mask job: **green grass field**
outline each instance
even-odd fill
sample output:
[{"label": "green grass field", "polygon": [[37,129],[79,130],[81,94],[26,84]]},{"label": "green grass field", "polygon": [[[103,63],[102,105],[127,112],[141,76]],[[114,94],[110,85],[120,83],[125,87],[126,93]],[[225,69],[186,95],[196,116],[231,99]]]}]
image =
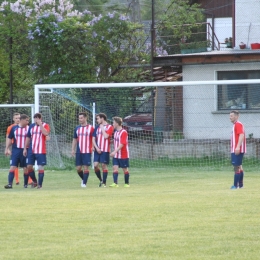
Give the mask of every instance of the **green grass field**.
[{"label": "green grass field", "polygon": [[[46,171],[43,190],[23,189],[22,185],[16,186],[11,190],[6,190],[2,187],[6,184],[8,171],[0,170],[0,194],[1,198],[0,215],[0,259],[8,260],[63,259],[120,259],[124,260],[159,259],[259,259],[260,243],[260,213],[259,170],[245,172],[245,188],[238,190],[229,190],[233,180],[231,167],[218,171],[199,170],[195,171],[187,168],[143,169],[131,168],[131,185],[129,189],[123,187],[123,173],[119,175],[120,188],[97,188],[98,182],[92,170],[86,190],[80,187],[80,180],[74,171]],[[110,171],[109,184],[112,179]]]}]

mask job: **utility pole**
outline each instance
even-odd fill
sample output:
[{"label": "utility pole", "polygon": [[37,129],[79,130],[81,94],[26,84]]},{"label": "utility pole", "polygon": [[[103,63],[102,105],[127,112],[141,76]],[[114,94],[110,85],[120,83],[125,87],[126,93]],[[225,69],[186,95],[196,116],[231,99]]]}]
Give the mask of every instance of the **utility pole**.
[{"label": "utility pole", "polygon": [[131,10],[130,14],[130,18],[131,22],[136,22],[140,23],[141,21],[140,9],[140,5],[139,0],[128,0],[130,9]]},{"label": "utility pole", "polygon": [[154,62],[153,60],[154,56],[155,40],[155,9],[154,11],[155,0],[152,0],[152,9],[151,11],[152,15],[151,32],[151,76],[153,80],[153,72]]}]

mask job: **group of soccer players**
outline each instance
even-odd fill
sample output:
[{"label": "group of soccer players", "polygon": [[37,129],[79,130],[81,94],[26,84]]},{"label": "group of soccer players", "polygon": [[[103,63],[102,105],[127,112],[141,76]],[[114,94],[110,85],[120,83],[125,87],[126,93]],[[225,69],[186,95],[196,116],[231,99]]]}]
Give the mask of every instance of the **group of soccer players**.
[{"label": "group of soccer players", "polygon": [[[113,117],[113,126],[107,123],[107,117],[103,112],[96,115],[97,126],[95,128],[87,122],[87,116],[86,112],[80,112],[78,116],[79,124],[75,129],[72,144],[72,156],[76,156],[76,169],[78,174],[82,181],[80,186],[86,188],[89,175],[89,167],[92,161],[92,152],[94,152],[94,167],[95,173],[99,181],[99,187],[106,187],[110,157],[113,157],[113,182],[110,187],[118,187],[118,172],[119,168],[123,169],[125,182],[124,187],[129,187],[129,157],[128,136],[127,132],[122,126],[122,118],[118,117]],[[44,165],[46,165],[46,140],[48,140],[50,132],[50,126],[46,123],[42,122],[42,116],[39,112],[34,115],[34,122],[29,126],[29,117],[24,114],[21,115],[16,113],[13,118],[14,122],[7,130],[5,155],[11,155],[10,166],[8,177],[8,184],[4,186],[7,189],[12,189],[14,177],[16,177],[16,184],[20,184],[17,171],[18,165],[24,169],[24,188],[28,187],[29,177],[32,186],[41,189],[44,177]],[[234,167],[234,184],[230,189],[236,189],[243,188],[243,182],[244,172],[242,166],[243,155],[246,151],[246,142],[244,126],[239,120],[239,112],[235,110],[230,112],[230,120],[233,124],[231,140],[231,162]],[[38,181],[36,177],[33,166],[37,161],[38,169]],[[111,138],[114,133],[114,151],[110,151]],[[12,144],[12,151],[9,149]]]},{"label": "group of soccer players", "polygon": [[[113,182],[109,187],[118,187],[118,172],[119,168],[123,168],[125,182],[124,187],[130,187],[129,182],[129,159],[128,136],[127,131],[122,126],[122,118],[118,117],[113,117],[113,126],[108,124],[107,117],[104,113],[99,113],[96,117],[97,125],[95,128],[87,122],[87,116],[86,112],[80,112],[78,116],[79,124],[75,129],[72,144],[72,156],[75,156],[76,168],[78,175],[82,180],[81,187],[86,188],[89,175],[89,167],[92,161],[92,152],[94,152],[94,168],[96,175],[99,180],[99,187],[106,187],[110,157],[113,157]],[[7,189],[12,189],[14,177],[16,180],[16,184],[19,184],[18,166],[24,169],[24,188],[27,188],[30,183],[32,187],[42,188],[44,176],[44,167],[47,163],[46,158],[46,140],[49,140],[50,126],[42,121],[42,116],[39,112],[34,115],[34,122],[29,127],[29,117],[24,114],[15,113],[13,118],[14,124],[9,127],[7,131],[5,155],[11,155],[10,166],[8,177],[8,184],[4,186]],[[110,150],[111,139],[114,133],[114,150],[112,153]],[[37,180],[34,169],[35,162],[37,163],[38,171],[38,180]],[[12,144],[12,151],[9,149]]]},{"label": "group of soccer players", "polygon": [[[13,181],[15,176],[15,172],[20,165],[24,170],[24,188],[28,187],[29,176],[32,187],[36,187],[41,190],[44,177],[44,165],[46,165],[46,141],[50,132],[50,128],[48,124],[42,122],[42,116],[39,112],[34,115],[34,122],[29,127],[29,117],[25,114],[14,114],[13,118],[15,123],[10,130],[7,130],[8,136],[7,134],[6,142],[5,155],[11,155],[10,166],[8,177],[8,184],[4,186],[7,189],[12,189],[13,185]],[[37,181],[33,165],[37,162],[39,173]],[[16,177],[16,184],[19,184],[19,181]],[[9,149],[12,144],[12,151]],[[17,117],[15,121],[16,115]]]},{"label": "group of soccer players", "polygon": [[[118,187],[118,172],[119,168],[123,169],[125,182],[124,187],[130,187],[129,182],[129,158],[128,135],[127,131],[122,126],[122,118],[118,117],[113,117],[113,126],[108,124],[107,117],[103,112],[96,115],[97,126],[95,128],[87,123],[87,116],[86,112],[81,112],[78,117],[80,125],[75,128],[72,145],[72,156],[76,156],[76,167],[78,175],[82,180],[81,187],[85,188],[87,184],[89,173],[89,167],[91,164],[91,159],[92,151],[94,151],[94,167],[95,173],[99,181],[99,187],[106,187],[106,183],[108,174],[108,168],[110,157],[113,157],[113,183],[108,187]],[[114,151],[110,152],[110,145],[113,132],[114,134]],[[102,177],[101,174],[101,168],[102,170]]]}]

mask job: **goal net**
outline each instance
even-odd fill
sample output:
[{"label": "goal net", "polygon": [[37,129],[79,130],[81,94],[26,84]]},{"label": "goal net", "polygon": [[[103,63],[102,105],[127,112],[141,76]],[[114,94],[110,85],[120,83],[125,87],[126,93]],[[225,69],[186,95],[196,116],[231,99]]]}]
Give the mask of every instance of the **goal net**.
[{"label": "goal net", "polygon": [[[247,144],[247,153],[243,162],[248,166],[260,166],[260,119],[257,115],[260,111],[260,80],[221,80],[223,81],[193,82],[158,82],[142,83],[92,84],[36,85],[36,102],[44,116],[52,118],[52,141],[56,142],[60,157],[65,167],[74,167],[74,160],[71,156],[71,144],[73,136],[73,130],[78,123],[78,113],[85,110],[88,114],[88,120],[91,125],[95,114],[101,112],[106,113],[110,124],[113,116],[119,116],[123,118],[125,128],[129,134],[130,160],[132,167],[173,167],[177,166],[186,167],[221,167],[230,165],[230,138],[232,130],[232,124],[229,118],[230,110],[238,110],[240,114],[239,120],[245,125]],[[92,108],[95,103],[95,110]]]}]

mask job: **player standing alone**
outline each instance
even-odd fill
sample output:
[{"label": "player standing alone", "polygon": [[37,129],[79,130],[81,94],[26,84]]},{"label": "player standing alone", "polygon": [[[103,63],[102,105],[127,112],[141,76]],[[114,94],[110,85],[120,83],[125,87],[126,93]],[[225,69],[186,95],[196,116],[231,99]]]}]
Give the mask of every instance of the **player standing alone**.
[{"label": "player standing alone", "polygon": [[[32,178],[33,182],[33,187],[36,187],[41,190],[44,177],[44,167],[47,163],[46,154],[46,139],[50,132],[50,126],[46,123],[42,122],[42,114],[38,113],[37,112],[34,116],[34,123],[30,125],[26,139],[26,147],[28,147],[29,145],[28,154],[26,148],[24,148],[24,156],[28,155],[27,156],[27,167],[29,176]],[[38,168],[38,184],[33,167],[34,163],[37,162]]]},{"label": "player standing alone", "polygon": [[238,120],[239,116],[239,112],[236,110],[234,110],[230,112],[230,120],[233,124],[233,129],[231,139],[231,160],[232,164],[234,167],[234,185],[230,187],[232,188],[230,189],[235,189],[242,188],[243,186],[243,181],[244,173],[242,167],[242,162],[244,153],[246,153],[246,143],[245,132],[243,124],[239,121]]},{"label": "player standing alone", "polygon": [[[7,142],[6,141],[5,155],[11,155],[10,165],[11,165],[9,172],[8,179],[8,184],[4,186],[7,190],[12,188],[12,183],[13,183],[15,168],[16,170],[19,165],[24,169],[24,187],[27,188],[28,182],[28,174],[26,166],[26,158],[23,154],[24,149],[25,145],[25,142],[28,130],[29,117],[24,114],[20,115],[19,113],[19,124],[13,126],[10,131]],[[12,152],[8,149],[12,144]]]},{"label": "player standing alone", "polygon": [[122,128],[122,118],[118,117],[114,117],[113,120],[113,126],[116,130],[114,134],[114,151],[109,155],[114,158],[113,159],[113,175],[114,183],[109,186],[110,187],[118,187],[118,172],[119,168],[122,168],[124,173],[124,177],[125,183],[124,187],[130,187],[129,182],[129,177],[130,175],[128,170],[129,164],[129,157],[128,138],[128,134],[126,130]]},{"label": "player standing alone", "polygon": [[[109,159],[110,147],[110,141],[114,130],[112,126],[107,123],[107,116],[103,113],[99,113],[96,117],[96,118],[98,125],[95,129],[95,130],[93,134],[93,145],[95,149],[94,154],[94,169],[97,177],[100,181],[99,187],[104,186],[102,187],[106,187],[106,183],[108,172]],[[103,178],[104,179],[102,179],[100,170],[99,165],[100,162],[102,164]]]},{"label": "player standing alone", "polygon": [[[78,117],[80,125],[75,128],[74,133],[72,144],[72,156],[75,156],[75,152],[76,154],[76,166],[77,172],[80,177],[82,180],[81,187],[85,188],[88,180],[89,174],[89,166],[91,165],[92,145],[92,137],[94,130],[93,126],[88,124],[87,123],[87,116],[86,112],[79,112]],[[83,165],[83,169],[82,171],[82,167]]]}]

